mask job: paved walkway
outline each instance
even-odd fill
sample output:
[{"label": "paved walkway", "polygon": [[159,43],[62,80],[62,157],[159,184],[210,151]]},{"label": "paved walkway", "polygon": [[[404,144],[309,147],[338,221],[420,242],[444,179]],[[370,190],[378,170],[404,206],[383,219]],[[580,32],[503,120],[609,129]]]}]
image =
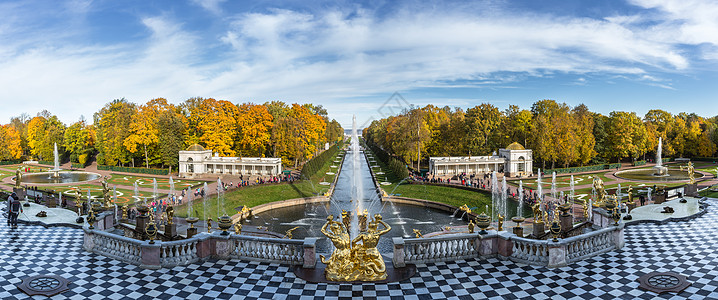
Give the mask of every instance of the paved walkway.
[{"label": "paved walkway", "polygon": [[[61,227],[22,226],[16,230],[11,230],[3,223],[0,227],[0,299],[22,299],[29,298],[15,287],[24,277],[50,274],[59,275],[70,280],[69,290],[51,299],[314,299],[318,298],[363,299],[652,299],[718,299],[718,253],[714,250],[718,242],[718,199],[709,199],[708,214],[693,220],[662,225],[644,224],[629,226],[626,230],[626,247],[563,268],[549,269],[493,259],[474,259],[449,262],[417,265],[417,275],[402,282],[382,284],[310,284],[296,277],[286,265],[239,261],[211,260],[201,264],[158,270],[147,270],[81,250],[83,236],[81,230]],[[681,293],[660,295],[639,289],[638,277],[654,271],[670,271],[684,274],[692,285]]]}]

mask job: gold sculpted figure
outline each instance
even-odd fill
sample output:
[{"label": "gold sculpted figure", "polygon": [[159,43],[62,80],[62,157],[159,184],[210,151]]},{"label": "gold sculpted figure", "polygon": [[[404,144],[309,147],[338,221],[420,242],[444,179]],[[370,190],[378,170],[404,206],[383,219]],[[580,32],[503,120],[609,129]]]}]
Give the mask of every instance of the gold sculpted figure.
[{"label": "gold sculpted figure", "polygon": [[474,224],[473,220],[470,220],[468,226],[469,233],[474,233],[475,228],[475,224]]},{"label": "gold sculpted figure", "polygon": [[285,234],[284,238],[288,239],[292,239],[293,237],[293,236],[292,232],[298,228],[298,226],[294,227],[286,231]]},{"label": "gold sculpted figure", "polygon": [[173,224],[174,211],[172,206],[168,206],[165,212],[167,221],[167,224]]},{"label": "gold sculpted figure", "polygon": [[208,218],[207,221],[207,232],[210,233],[211,233],[212,224],[211,223],[212,219],[210,218]]},{"label": "gold sculpted figure", "polygon": [[21,184],[22,176],[22,166],[19,166],[16,171],[15,186],[16,188],[20,188]]},{"label": "gold sculpted figure", "polygon": [[[361,234],[352,241],[352,247],[353,260],[359,263],[360,276],[360,280],[365,281],[375,281],[387,279],[386,267],[382,257],[377,248],[378,243],[380,236],[389,232],[391,228],[386,222],[382,221],[382,216],[376,213],[374,220],[369,223],[367,232]],[[384,225],[384,229],[378,230],[378,224]],[[357,242],[362,242],[361,246]]]},{"label": "gold sculpted figure", "polygon": [[[373,221],[369,222],[367,231],[362,233],[352,241],[346,228],[342,222],[334,221],[334,216],[331,215],[327,217],[327,221],[321,229],[322,233],[330,239],[336,249],[328,260],[321,254],[320,257],[322,263],[326,264],[325,276],[328,280],[335,281],[374,281],[386,279],[386,267],[377,247],[380,236],[390,231],[391,227],[383,221],[381,215],[376,214]],[[417,230],[413,231],[418,235],[421,235]],[[384,228],[379,230],[381,224]],[[350,215],[343,212],[342,215]]]},{"label": "gold sculpted figure", "polygon": [[[692,162],[688,162],[687,166],[685,167],[688,173],[689,179],[689,184],[694,184],[696,183],[694,173],[694,166]],[[684,167],[682,166],[680,168],[682,172],[684,169]]]},{"label": "gold sculpted figure", "polygon": [[498,214],[498,231],[502,231],[503,229],[502,225],[503,225],[504,218],[505,217],[500,214]]},{"label": "gold sculpted figure", "polygon": [[542,219],[541,218],[542,214],[541,209],[541,204],[539,201],[532,206],[534,222],[535,224],[539,224],[542,223]]},{"label": "gold sculpted figure", "polygon": [[416,238],[423,238],[423,235],[422,235],[420,230],[414,229],[413,230],[414,233]]},{"label": "gold sculpted figure", "polygon": [[236,234],[240,234],[241,233],[242,225],[240,222],[238,222],[234,224],[234,230]]},{"label": "gold sculpted figure", "polygon": [[102,190],[104,203],[106,207],[110,207],[111,206],[111,202],[110,189],[108,185],[107,178],[109,177],[103,177],[103,179],[101,182],[102,186]]},{"label": "gold sculpted figure", "polygon": [[597,176],[594,176],[593,184],[593,188],[594,188],[597,194],[598,199],[597,197],[596,203],[593,204],[595,205],[599,205],[603,204],[605,200],[606,194],[603,181]]},{"label": "gold sculpted figure", "polygon": [[350,229],[351,216],[350,212],[345,211],[347,210],[342,210],[341,216],[342,218],[342,220],[341,220],[347,232],[348,233]]},{"label": "gold sculpted figure", "polygon": [[627,192],[628,196],[628,202],[630,203],[634,203],[633,198],[632,187],[630,184]]},{"label": "gold sculpted figure", "polygon": [[368,213],[367,209],[364,209],[364,211],[358,215],[359,230],[362,232],[368,231],[367,230],[367,223]]}]

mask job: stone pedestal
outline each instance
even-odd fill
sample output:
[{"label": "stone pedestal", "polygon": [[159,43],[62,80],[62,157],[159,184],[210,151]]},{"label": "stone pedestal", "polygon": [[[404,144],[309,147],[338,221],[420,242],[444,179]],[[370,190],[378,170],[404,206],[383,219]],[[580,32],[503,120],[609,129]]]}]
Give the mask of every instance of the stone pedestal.
[{"label": "stone pedestal", "polygon": [[549,248],[549,259],[547,267],[550,268],[563,267],[567,265],[566,248],[565,244],[560,243],[560,239],[559,242],[550,242],[548,246]]},{"label": "stone pedestal", "polygon": [[195,227],[191,228],[188,228],[187,231],[187,238],[190,238],[196,235],[197,233],[197,228]]},{"label": "stone pedestal", "polygon": [[172,223],[173,224],[168,224],[164,225],[164,232],[167,237],[173,237],[177,235],[176,226],[176,224]]},{"label": "stone pedestal", "polygon": [[18,196],[20,201],[24,200],[26,195],[25,194],[24,190],[21,188],[17,188],[13,187],[13,192]]},{"label": "stone pedestal", "polygon": [[[316,244],[317,238],[305,238],[303,246],[303,268],[315,268],[316,263],[317,259],[316,250]],[[403,246],[400,252],[403,253]],[[403,244],[403,239],[402,242]],[[403,263],[403,258],[402,261]]]},{"label": "stone pedestal", "polygon": [[49,208],[55,208],[57,203],[57,200],[53,197],[47,197],[46,200],[45,205]]},{"label": "stone pedestal", "polygon": [[684,195],[690,197],[698,197],[698,189],[697,184],[686,184],[684,187]]},{"label": "stone pedestal", "polygon": [[524,237],[523,234],[523,227],[517,226],[519,227],[513,227],[513,234],[514,234],[519,237]]},{"label": "stone pedestal", "polygon": [[663,194],[657,194],[653,195],[654,204],[661,204],[665,202],[666,200],[666,193],[661,193]]},{"label": "stone pedestal", "polygon": [[149,242],[145,242],[140,245],[141,255],[141,263],[140,267],[148,269],[160,269],[160,251],[161,247],[159,243],[149,244]]},{"label": "stone pedestal", "polygon": [[140,215],[136,217],[136,228],[138,235],[142,237],[141,240],[146,240],[147,238],[145,231],[145,228],[149,222],[149,216],[145,215]]},{"label": "stone pedestal", "polygon": [[542,223],[533,223],[533,235],[534,237],[538,237],[544,234],[545,232],[545,225],[542,221]]},{"label": "stone pedestal", "polygon": [[573,225],[573,216],[570,214],[563,214],[559,215],[559,220],[561,228],[561,233],[565,233],[572,229]]}]

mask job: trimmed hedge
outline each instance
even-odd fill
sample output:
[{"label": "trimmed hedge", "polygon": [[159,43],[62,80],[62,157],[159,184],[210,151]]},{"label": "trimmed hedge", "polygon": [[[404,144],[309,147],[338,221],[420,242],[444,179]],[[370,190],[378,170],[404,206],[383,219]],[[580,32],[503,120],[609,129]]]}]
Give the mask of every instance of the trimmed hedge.
[{"label": "trimmed hedge", "polygon": [[390,155],[385,151],[376,145],[366,140],[365,143],[369,148],[389,169],[396,177],[402,179],[408,177],[409,173],[405,163],[404,163],[395,157]]},{"label": "trimmed hedge", "polygon": [[17,160],[10,160],[6,161],[0,161],[0,165],[9,165],[18,164],[22,162],[23,161]]},{"label": "trimmed hedge", "polygon": [[73,168],[84,168],[84,165],[82,164],[76,163],[72,163],[71,166]]},{"label": "trimmed hedge", "polygon": [[695,158],[691,158],[691,160],[698,161],[702,161],[713,162],[718,161],[718,157],[693,157]]},{"label": "trimmed hedge", "polygon": [[321,169],[324,164],[335,156],[338,151],[338,147],[342,144],[336,144],[331,146],[328,150],[326,150],[315,157],[306,162],[303,166],[301,172],[307,179],[311,178],[315,173]]},{"label": "trimmed hedge", "polygon": [[670,162],[671,160],[671,158],[662,158],[662,162]]},{"label": "trimmed hedge", "polygon": [[641,166],[646,164],[646,161],[644,160],[639,160],[641,161],[636,161],[631,164],[634,166]]},{"label": "trimmed hedge", "polygon": [[136,173],[140,174],[161,175],[169,175],[169,169],[158,169],[138,168],[114,166],[97,165],[98,170],[108,170],[117,172]]},{"label": "trimmed hedge", "polygon": [[48,165],[54,165],[54,161],[47,161],[41,160],[37,162],[39,163],[37,164]]},{"label": "trimmed hedge", "polygon": [[544,170],[543,174],[549,174],[555,171],[557,174],[568,173],[576,173],[583,172],[598,171],[608,169],[614,169],[620,167],[621,163],[614,163],[610,164],[602,164],[586,166],[565,168],[549,169]]}]

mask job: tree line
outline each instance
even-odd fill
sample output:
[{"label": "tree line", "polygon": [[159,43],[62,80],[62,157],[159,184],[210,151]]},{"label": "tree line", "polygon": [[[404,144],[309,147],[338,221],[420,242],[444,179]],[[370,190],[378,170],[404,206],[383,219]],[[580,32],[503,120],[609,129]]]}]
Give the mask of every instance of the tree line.
[{"label": "tree line", "polygon": [[660,109],[651,110],[641,118],[635,112],[613,111],[607,116],[591,111],[583,104],[574,107],[552,100],[541,100],[534,103],[529,110],[513,105],[502,111],[488,102],[467,109],[431,106],[406,108],[401,114],[374,121],[362,132],[366,140],[397,156],[409,165],[416,166],[419,159],[425,169],[429,156],[449,156],[490,155],[513,142],[518,142],[534,152],[534,165],[546,168],[577,166],[614,162],[643,160],[654,157],[659,137],[663,140],[663,156],[668,157],[715,157],[718,141],[718,116],[706,118],[694,114],[680,113],[675,115]]},{"label": "tree line", "polygon": [[135,104],[123,98],[111,101],[94,114],[92,125],[83,118],[68,126],[46,110],[31,118],[26,113],[12,118],[10,123],[0,126],[0,160],[34,159],[53,160],[54,143],[57,143],[60,155],[74,163],[87,164],[94,156],[98,164],[111,166],[178,167],[178,152],[194,144],[199,144],[223,156],[281,157],[285,165],[297,167],[301,163],[315,156],[323,149],[326,142],[332,144],[343,139],[343,127],[335,120],[329,120],[327,112],[321,105],[305,104],[287,104],[278,100],[262,104],[246,103],[234,104],[228,101],[209,98],[191,98],[177,105],[169,103],[163,98],[153,99],[143,104]]}]

